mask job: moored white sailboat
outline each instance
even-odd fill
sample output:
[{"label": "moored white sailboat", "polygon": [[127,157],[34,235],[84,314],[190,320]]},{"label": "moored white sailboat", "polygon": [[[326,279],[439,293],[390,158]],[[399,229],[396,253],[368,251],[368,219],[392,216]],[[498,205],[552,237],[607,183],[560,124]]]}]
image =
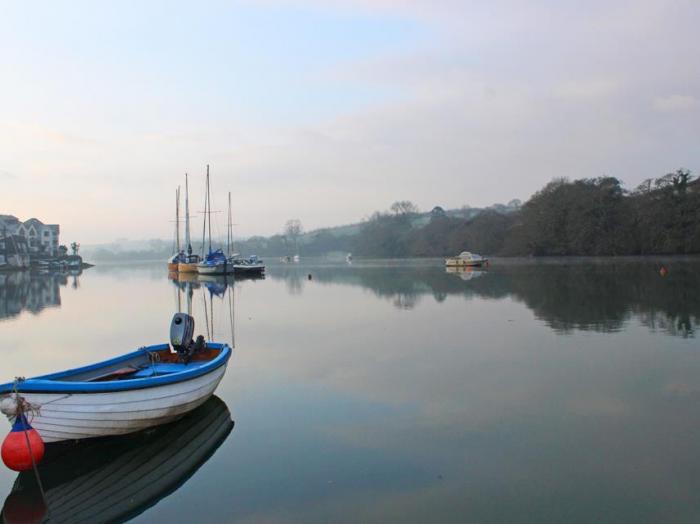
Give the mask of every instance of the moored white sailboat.
[{"label": "moored white sailboat", "polygon": [[197,273],[197,265],[200,261],[199,255],[193,253],[191,242],[190,229],[189,199],[188,182],[188,175],[185,174],[186,182],[185,186],[186,190],[185,195],[185,237],[186,253],[183,261],[178,262],[178,272],[183,273]]},{"label": "moored white sailboat", "polygon": [[197,272],[200,274],[225,274],[227,271],[228,258],[220,248],[215,250],[212,249],[211,230],[211,202],[210,189],[209,166],[207,164],[205,203],[205,216],[202,246],[204,247],[205,238],[208,231],[208,252],[197,265]]},{"label": "moored white sailboat", "polygon": [[170,272],[178,271],[178,266],[181,261],[184,261],[184,254],[180,248],[179,225],[179,216],[180,194],[180,185],[176,190],[175,232],[174,253],[168,261],[167,266]]}]

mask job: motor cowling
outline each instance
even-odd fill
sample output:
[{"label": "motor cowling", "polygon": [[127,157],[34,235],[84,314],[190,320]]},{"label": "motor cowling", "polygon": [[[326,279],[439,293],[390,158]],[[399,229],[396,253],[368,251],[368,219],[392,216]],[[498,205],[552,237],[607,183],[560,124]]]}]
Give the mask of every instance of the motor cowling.
[{"label": "motor cowling", "polygon": [[195,326],[195,322],[193,317],[185,313],[176,313],[172,319],[170,329],[170,342],[174,350],[181,354],[186,353],[193,343],[193,338]]}]

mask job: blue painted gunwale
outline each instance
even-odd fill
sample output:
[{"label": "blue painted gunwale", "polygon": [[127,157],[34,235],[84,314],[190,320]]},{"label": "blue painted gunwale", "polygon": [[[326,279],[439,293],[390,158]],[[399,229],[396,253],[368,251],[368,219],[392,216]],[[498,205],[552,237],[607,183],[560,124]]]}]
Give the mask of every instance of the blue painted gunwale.
[{"label": "blue painted gunwale", "polygon": [[[94,382],[67,381],[62,379],[71,375],[95,370],[129,360],[142,354],[146,351],[156,352],[170,349],[168,344],[162,344],[145,347],[112,359],[81,367],[28,379],[19,383],[17,389],[21,393],[104,393],[135,390],[158,387],[190,380],[207,374],[226,364],[232,353],[231,349],[226,343],[207,343],[208,348],[221,350],[220,354],[215,358],[200,365],[185,366],[183,371],[153,377],[126,379],[116,381]],[[0,384],[0,394],[5,394],[13,392],[14,382]]]}]

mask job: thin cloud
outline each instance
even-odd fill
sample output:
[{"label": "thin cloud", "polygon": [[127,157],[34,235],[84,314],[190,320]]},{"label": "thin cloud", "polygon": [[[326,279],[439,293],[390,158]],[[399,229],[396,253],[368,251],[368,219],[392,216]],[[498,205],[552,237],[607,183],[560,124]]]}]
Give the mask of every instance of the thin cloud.
[{"label": "thin cloud", "polygon": [[668,96],[655,98],[652,105],[657,111],[666,112],[673,112],[694,110],[700,107],[700,101],[695,96],[675,94]]}]

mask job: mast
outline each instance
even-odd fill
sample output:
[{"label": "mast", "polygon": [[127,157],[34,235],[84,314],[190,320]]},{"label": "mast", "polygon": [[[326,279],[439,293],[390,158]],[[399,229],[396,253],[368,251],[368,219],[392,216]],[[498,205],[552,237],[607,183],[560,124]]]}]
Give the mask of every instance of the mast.
[{"label": "mast", "polygon": [[232,235],[232,227],[231,204],[231,194],[229,191],[228,196],[228,218],[227,241],[227,253],[230,258],[232,251],[233,242]]},{"label": "mast", "polygon": [[178,186],[176,192],[176,228],[175,226],[176,234],[176,253],[179,254],[180,252],[180,248],[179,225],[179,216],[180,194],[180,186]]},{"label": "mast", "polygon": [[235,348],[235,329],[234,325],[235,317],[234,305],[235,295],[234,297],[235,289],[235,280],[229,288],[229,306],[230,318],[231,336],[232,348]]},{"label": "mast", "polygon": [[[204,250],[206,234],[207,218],[207,210],[208,198],[207,196],[208,194],[205,190],[205,201],[204,212],[203,229],[202,243],[201,245],[202,257],[203,259],[205,254]],[[208,168],[207,170],[207,186],[208,184]]]},{"label": "mast", "polygon": [[209,165],[207,165],[207,174],[206,179],[207,191],[208,213],[208,217],[209,225],[208,230],[209,252],[211,253],[212,249],[211,248],[211,207],[210,188],[209,169]]},{"label": "mast", "polygon": [[185,212],[186,213],[185,220],[185,240],[188,258],[188,263],[192,254],[192,250],[190,234],[189,198],[188,187],[188,177],[187,173],[185,174],[186,182]]}]

